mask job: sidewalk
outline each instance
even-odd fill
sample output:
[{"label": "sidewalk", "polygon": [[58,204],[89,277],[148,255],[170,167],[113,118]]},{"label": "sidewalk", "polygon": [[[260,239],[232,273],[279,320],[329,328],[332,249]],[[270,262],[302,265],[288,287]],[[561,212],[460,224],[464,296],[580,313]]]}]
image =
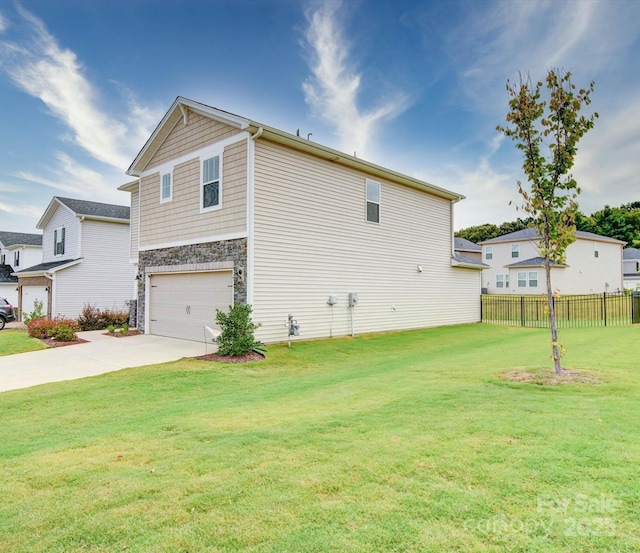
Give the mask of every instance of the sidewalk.
[{"label": "sidewalk", "polygon": [[[93,376],[123,369],[172,361],[185,357],[193,357],[205,354],[205,344],[202,343],[150,335],[141,335],[118,338],[106,335],[104,330],[99,331],[79,332],[78,337],[88,341],[86,343],[0,357],[0,392],[24,388],[46,383],[64,381]],[[215,348],[215,344],[209,344],[208,349],[210,354]],[[10,323],[7,328],[11,325],[19,325],[19,323]]]}]

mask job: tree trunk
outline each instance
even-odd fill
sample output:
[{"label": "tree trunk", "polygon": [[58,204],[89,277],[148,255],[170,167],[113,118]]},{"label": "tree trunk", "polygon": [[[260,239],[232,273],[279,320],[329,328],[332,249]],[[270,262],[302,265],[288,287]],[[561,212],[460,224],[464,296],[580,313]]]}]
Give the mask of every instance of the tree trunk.
[{"label": "tree trunk", "polygon": [[554,362],[554,369],[556,374],[560,375],[563,371],[561,365],[560,356],[561,358],[556,322],[555,309],[553,292],[551,284],[551,263],[549,259],[546,259],[544,264],[546,277],[547,292],[547,296],[551,334],[552,350],[552,358]]}]

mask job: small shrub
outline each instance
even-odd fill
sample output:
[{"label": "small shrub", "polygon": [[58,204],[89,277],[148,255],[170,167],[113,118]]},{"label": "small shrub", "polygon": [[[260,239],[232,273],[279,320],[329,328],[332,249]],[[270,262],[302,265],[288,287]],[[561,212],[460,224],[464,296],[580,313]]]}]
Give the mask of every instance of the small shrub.
[{"label": "small shrub", "polygon": [[49,334],[51,330],[55,325],[54,321],[49,319],[43,318],[37,318],[29,321],[26,325],[29,336],[39,339],[43,340],[49,337]]},{"label": "small shrub", "polygon": [[245,355],[261,344],[256,340],[254,335],[255,331],[261,325],[254,323],[251,319],[252,307],[249,305],[244,305],[237,303],[232,307],[230,307],[228,315],[218,309],[216,312],[216,321],[221,329],[221,334],[217,337],[218,351],[218,355],[240,356]]},{"label": "small shrub", "polygon": [[128,323],[129,319],[129,311],[123,310],[117,310],[114,309],[110,310],[104,310],[100,312],[100,322],[102,326],[99,328],[107,328],[110,324],[116,327],[120,327]]},{"label": "small shrub", "polygon": [[75,340],[77,337],[73,329],[70,325],[62,323],[58,323],[50,330],[50,337],[60,342],[67,342]]},{"label": "small shrub", "polygon": [[34,300],[34,309],[31,313],[23,314],[23,323],[27,324],[33,320],[42,319],[46,317],[46,313],[44,311],[44,302],[40,300]]},{"label": "small shrub", "polygon": [[101,325],[101,314],[98,308],[89,304],[85,304],[78,318],[78,324],[79,330],[84,331],[100,330],[105,327]]},{"label": "small shrub", "polygon": [[114,333],[116,328],[115,325],[108,325],[107,328],[107,332],[110,333]]},{"label": "small shrub", "polygon": [[126,334],[129,330],[129,328],[130,328],[128,323],[124,323],[126,324],[123,324],[120,330],[121,335],[122,334]]}]

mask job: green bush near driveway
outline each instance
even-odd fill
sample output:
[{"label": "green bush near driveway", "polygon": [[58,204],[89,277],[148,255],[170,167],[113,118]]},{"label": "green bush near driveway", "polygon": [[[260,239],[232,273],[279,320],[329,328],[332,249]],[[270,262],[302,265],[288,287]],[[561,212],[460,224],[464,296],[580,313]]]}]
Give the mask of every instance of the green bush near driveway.
[{"label": "green bush near driveway", "polygon": [[376,335],[271,346],[265,362],[227,365],[192,359],[0,394],[0,471],[0,552],[98,551],[157,552],[193,551],[310,552],[437,551],[522,552],[613,551],[640,551],[637,520],[640,401],[637,326],[563,330],[566,369],[578,369],[593,380],[552,386],[506,380],[501,375],[514,371],[540,373],[551,369],[547,330],[471,325]]}]

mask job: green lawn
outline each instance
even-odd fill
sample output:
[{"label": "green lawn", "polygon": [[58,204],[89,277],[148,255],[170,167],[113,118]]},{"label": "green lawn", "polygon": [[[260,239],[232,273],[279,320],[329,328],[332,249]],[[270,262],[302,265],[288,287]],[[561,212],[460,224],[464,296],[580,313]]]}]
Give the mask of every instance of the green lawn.
[{"label": "green lawn", "polygon": [[31,337],[23,330],[6,328],[0,332],[0,356],[8,355],[43,349],[47,347],[42,341]]},{"label": "green lawn", "polygon": [[270,345],[266,362],[234,366],[188,360],[0,394],[0,552],[274,552],[533,552],[638,551],[640,376],[637,365],[639,327],[567,329],[560,336],[568,351],[564,364],[598,380],[550,386],[504,380],[499,375],[514,370],[540,373],[540,367],[550,366],[548,330],[471,325],[343,339],[294,343],[292,348]]}]

